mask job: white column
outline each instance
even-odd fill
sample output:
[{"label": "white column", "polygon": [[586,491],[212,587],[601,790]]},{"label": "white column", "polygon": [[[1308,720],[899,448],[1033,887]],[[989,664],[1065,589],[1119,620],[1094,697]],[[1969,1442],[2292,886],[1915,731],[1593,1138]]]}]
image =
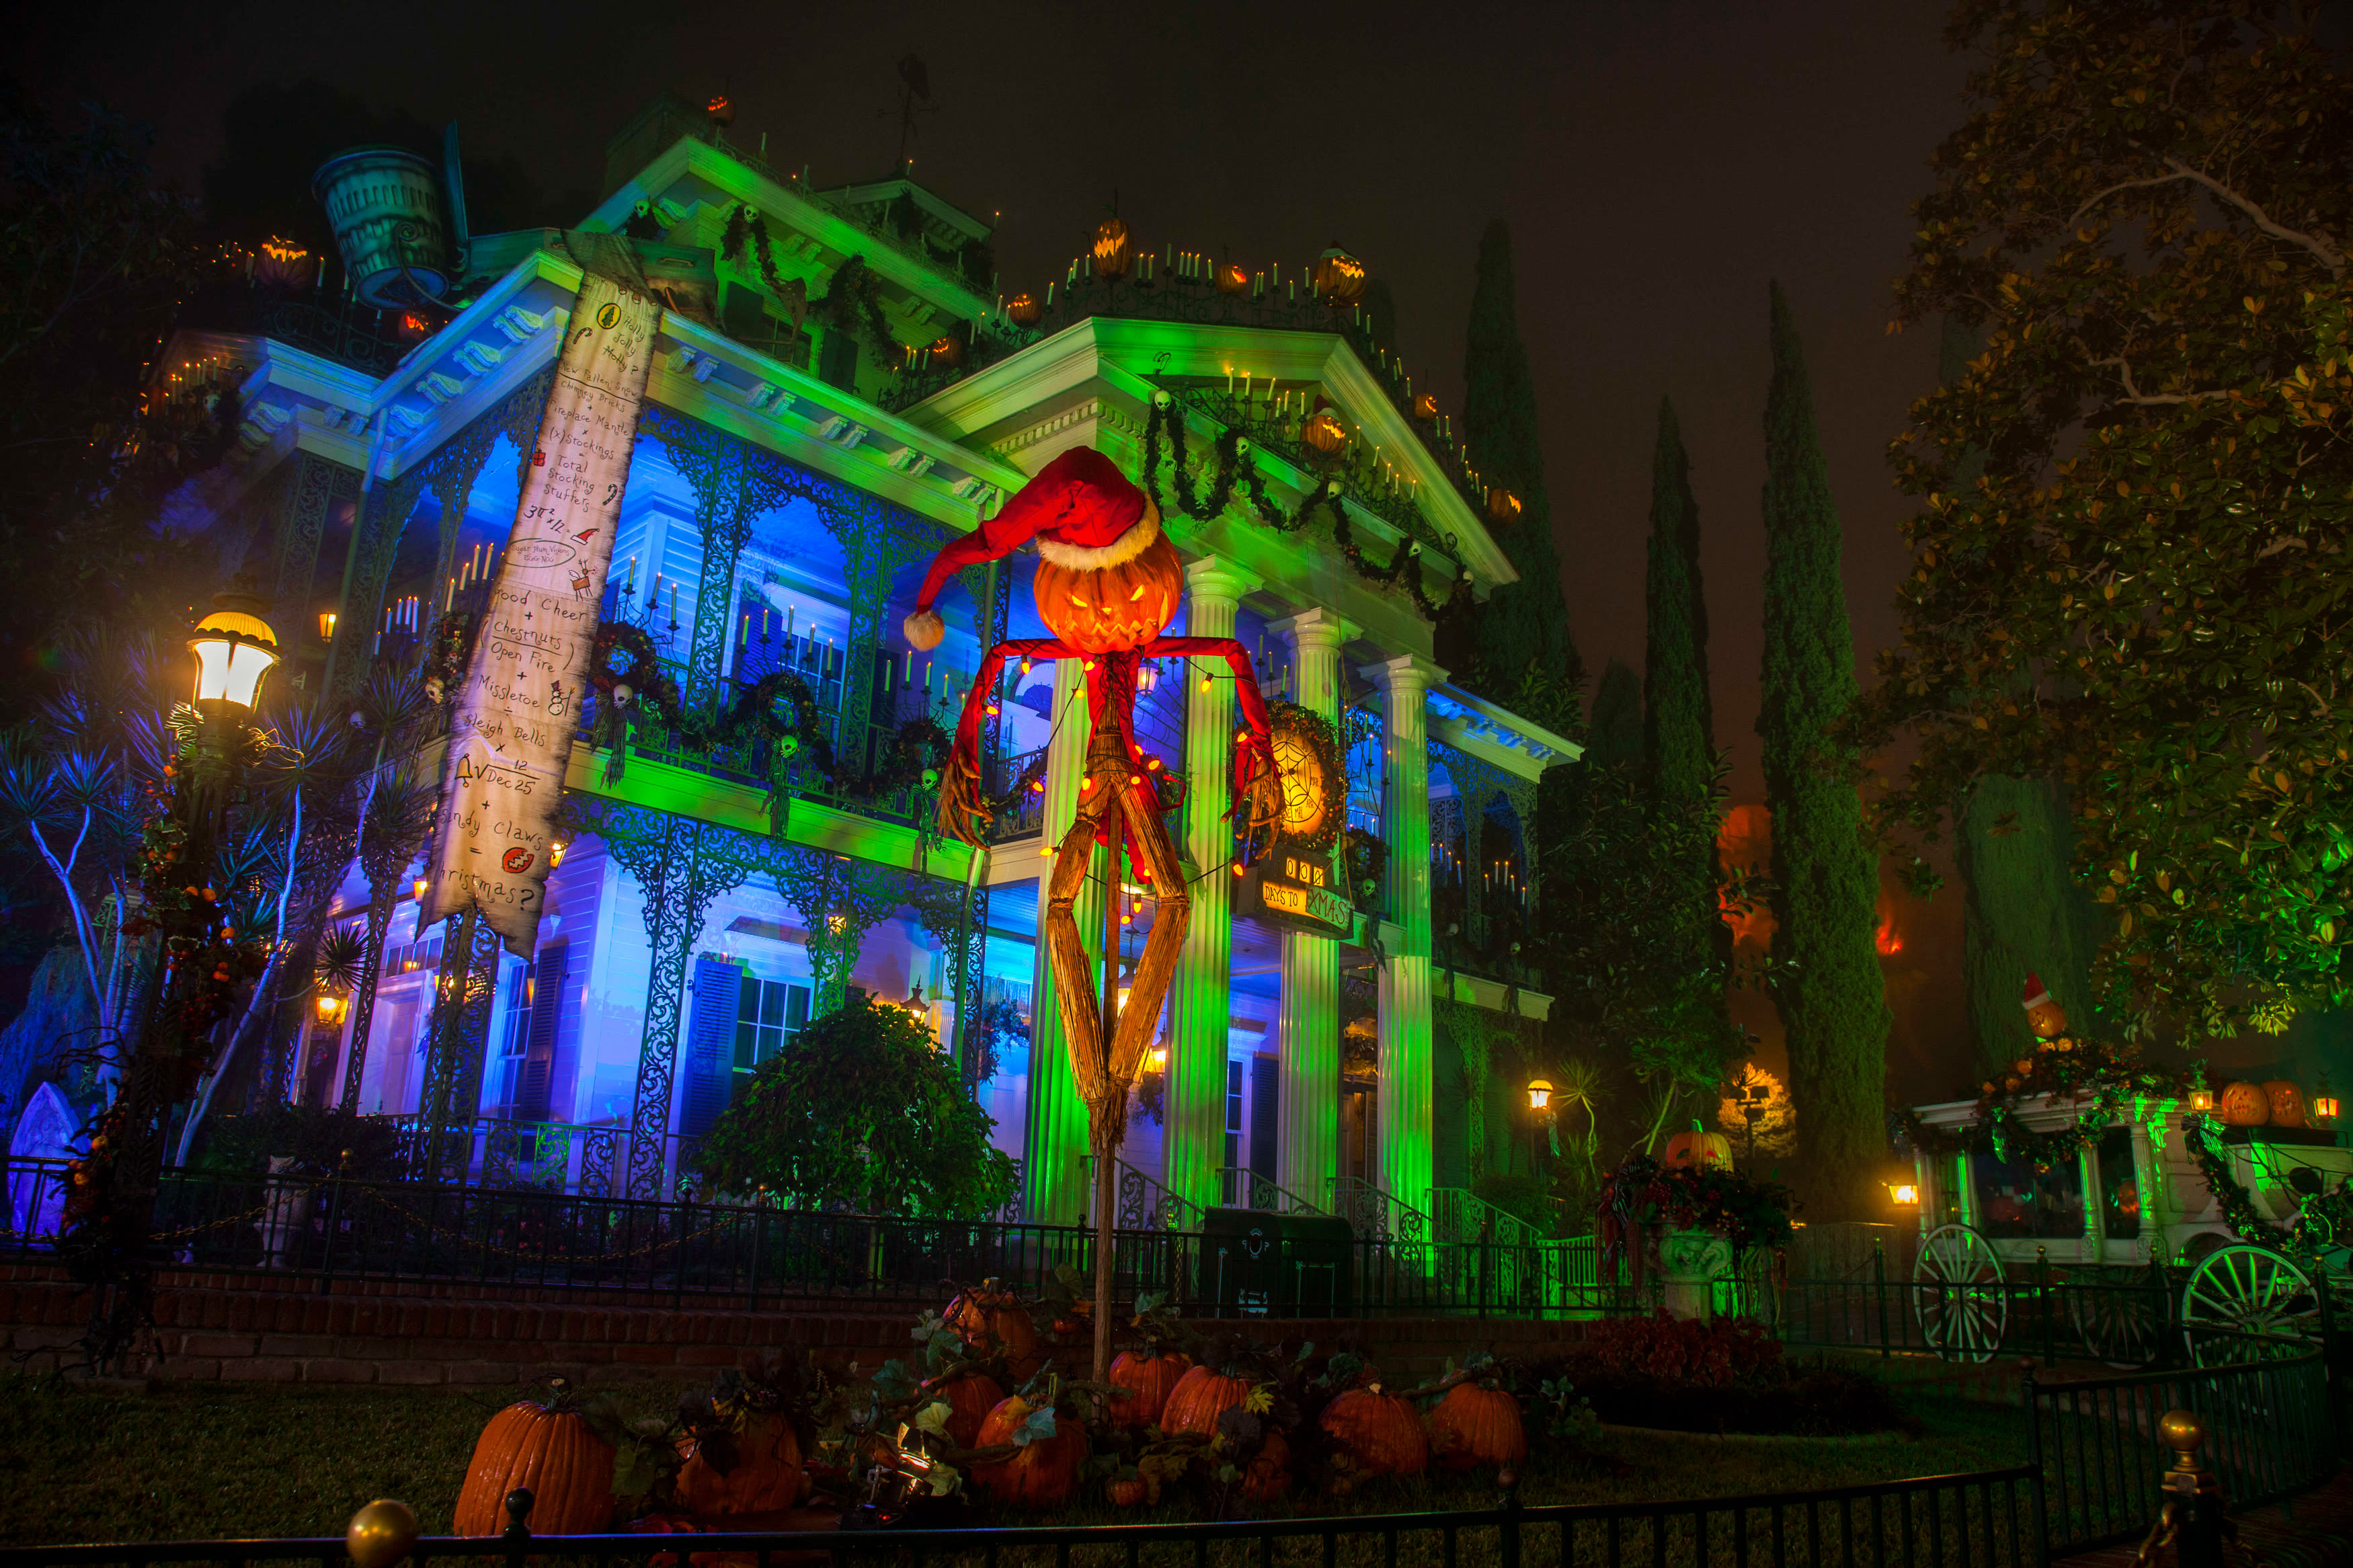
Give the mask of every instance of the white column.
[{"label": "white column", "polygon": [[[1286,928],[1282,933],[1281,994],[1278,1013],[1281,1054],[1277,1184],[1294,1195],[1327,1211],[1334,1207],[1333,1182],[1337,1173],[1340,1050],[1338,1020],[1339,942],[1335,938]],[[1290,643],[1293,700],[1337,726],[1340,704],[1340,648],[1357,629],[1325,608],[1314,607],[1269,626]]]},{"label": "white column", "polygon": [[[1033,1015],[1025,1121],[1023,1184],[1027,1214],[1035,1221],[1075,1224],[1083,1221],[1089,1205],[1084,1162],[1089,1151],[1087,1110],[1076,1089],[1059,1012],[1045,928],[1055,849],[1076,818],[1077,782],[1083,773],[1092,728],[1081,661],[1071,658],[1053,663],[1053,726],[1048,750],[1041,843],[1042,865],[1037,886],[1038,930],[1033,974]],[[1100,959],[1103,918],[1101,879],[1090,877],[1073,910],[1086,952]]]},{"label": "white column", "polygon": [[1376,1161],[1383,1188],[1396,1199],[1425,1214],[1430,1213],[1434,1172],[1430,801],[1425,703],[1428,688],[1446,676],[1441,668],[1409,654],[1360,670],[1383,694],[1385,780],[1383,834],[1388,848],[1386,914],[1399,932],[1393,950],[1385,954],[1378,972],[1377,1117],[1381,1145]]},{"label": "white column", "polygon": [[[1230,976],[1232,878],[1224,870],[1234,843],[1230,782],[1235,703],[1232,670],[1223,660],[1188,660],[1185,765],[1187,787],[1179,845],[1193,875],[1190,919],[1169,997],[1172,1035],[1164,1181],[1170,1194],[1204,1208],[1221,1203]],[[1214,556],[1189,563],[1186,633],[1197,637],[1232,637],[1240,599],[1261,585],[1258,578]]]}]

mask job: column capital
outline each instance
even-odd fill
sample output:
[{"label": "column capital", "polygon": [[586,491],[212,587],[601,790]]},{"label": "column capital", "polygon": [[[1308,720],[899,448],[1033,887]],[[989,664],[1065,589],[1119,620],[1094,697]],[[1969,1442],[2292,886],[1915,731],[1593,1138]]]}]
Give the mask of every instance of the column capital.
[{"label": "column capital", "polygon": [[1358,666],[1358,673],[1384,692],[1397,694],[1427,692],[1430,688],[1445,680],[1450,672],[1419,655],[1408,653],[1389,659]]},{"label": "column capital", "polygon": [[1263,587],[1263,580],[1228,557],[1206,556],[1185,564],[1188,594],[1194,598],[1218,600],[1238,605],[1241,598]]},{"label": "column capital", "polygon": [[1335,650],[1352,637],[1361,635],[1362,628],[1324,606],[1309,606],[1292,616],[1266,622],[1268,629],[1286,638],[1300,650]]}]

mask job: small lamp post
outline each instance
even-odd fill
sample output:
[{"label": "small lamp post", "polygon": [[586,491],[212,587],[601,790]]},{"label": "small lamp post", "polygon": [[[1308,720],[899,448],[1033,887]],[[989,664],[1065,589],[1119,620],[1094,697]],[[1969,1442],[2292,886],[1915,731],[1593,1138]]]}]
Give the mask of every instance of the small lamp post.
[{"label": "small lamp post", "polygon": [[217,713],[241,719],[254,708],[262,677],[280,661],[280,648],[275,631],[258,615],[259,604],[243,595],[224,594],[216,600],[216,611],[198,622],[187,642],[197,661],[195,700],[196,707],[209,718]]},{"label": "small lamp post", "polygon": [[1556,1087],[1545,1078],[1538,1077],[1531,1079],[1525,1088],[1531,1110],[1531,1175],[1537,1175],[1540,1172],[1544,1123],[1554,1112],[1552,1102]]}]

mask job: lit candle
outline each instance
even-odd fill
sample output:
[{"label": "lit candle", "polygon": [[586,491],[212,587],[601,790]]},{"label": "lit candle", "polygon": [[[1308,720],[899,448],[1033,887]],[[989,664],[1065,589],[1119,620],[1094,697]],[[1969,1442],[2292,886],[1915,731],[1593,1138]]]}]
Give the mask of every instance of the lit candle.
[{"label": "lit candle", "polygon": [[626,592],[633,596],[637,560],[637,556],[633,553],[628,560],[628,580]]}]

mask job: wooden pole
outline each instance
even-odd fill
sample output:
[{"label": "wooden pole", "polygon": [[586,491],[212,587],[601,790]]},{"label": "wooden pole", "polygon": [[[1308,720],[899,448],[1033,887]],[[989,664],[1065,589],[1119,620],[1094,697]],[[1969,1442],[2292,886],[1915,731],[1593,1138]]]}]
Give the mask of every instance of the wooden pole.
[{"label": "wooden pole", "polygon": [[[1097,1147],[1095,1206],[1096,1234],[1092,1377],[1097,1384],[1107,1383],[1110,1355],[1116,1156],[1123,1141],[1115,1135],[1124,1123],[1124,1104],[1108,1102],[1094,1114],[1092,1131]],[[1100,1052],[1108,1075],[1119,1018],[1118,980],[1123,832],[1123,815],[1115,808],[1103,814],[1107,831],[1106,894],[1104,904]],[[1105,788],[1120,787],[1106,778]]]}]

